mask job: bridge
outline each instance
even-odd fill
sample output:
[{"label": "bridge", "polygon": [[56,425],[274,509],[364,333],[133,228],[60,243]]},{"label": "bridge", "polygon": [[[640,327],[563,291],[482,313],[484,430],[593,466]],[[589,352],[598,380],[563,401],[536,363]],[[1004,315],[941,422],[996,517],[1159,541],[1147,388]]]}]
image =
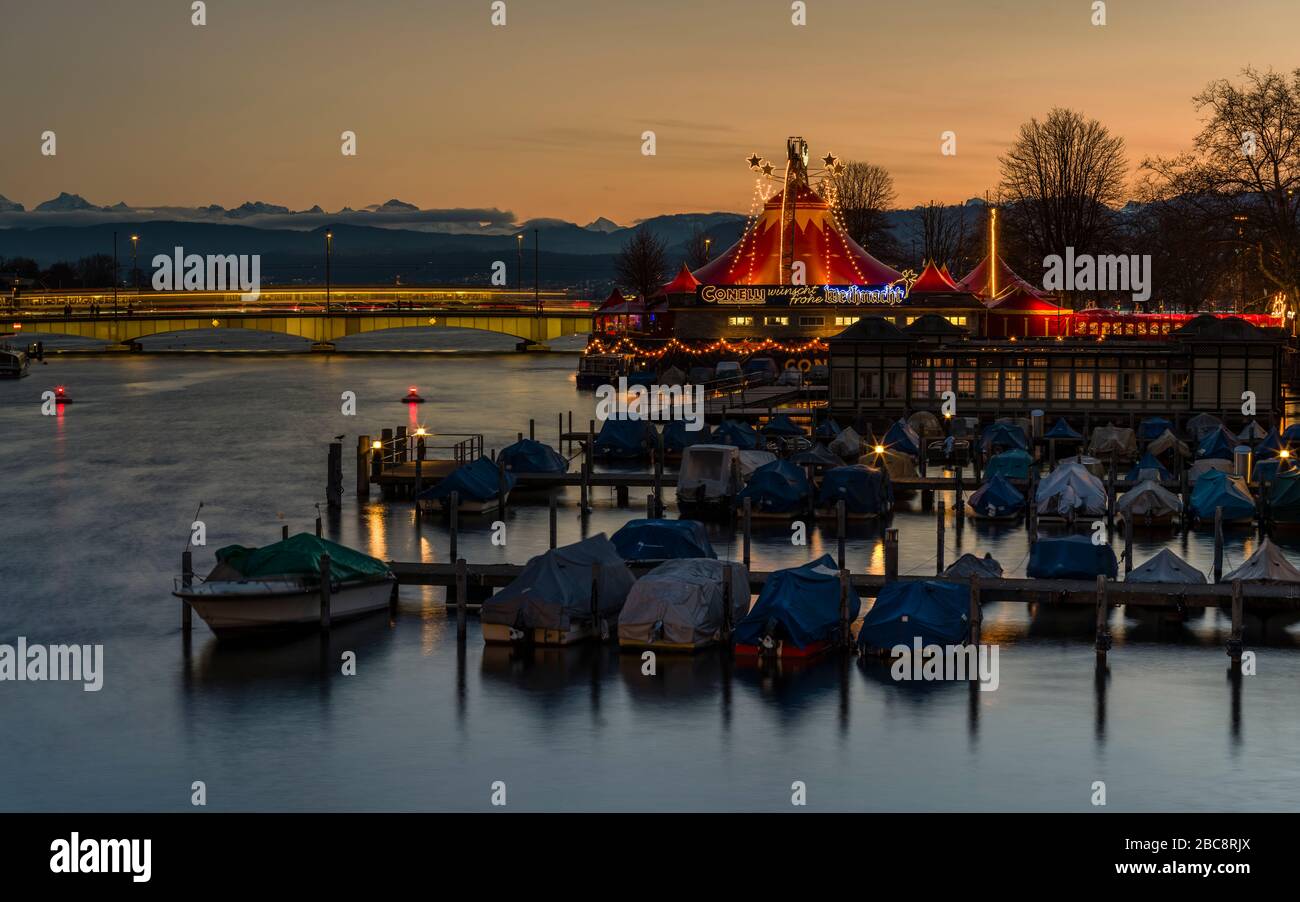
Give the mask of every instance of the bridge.
[{"label": "bridge", "polygon": [[24,296],[0,318],[0,329],[17,337],[32,333],[67,335],[129,347],[143,337],[196,330],[239,329],[271,332],[303,338],[324,349],[349,336],[394,329],[439,327],[471,329],[510,335],[527,347],[544,348],[550,340],[592,331],[592,306],[574,304],[558,292],[548,292],[536,307],[532,296],[505,292],[391,288],[374,290],[344,289],[328,293],[323,289],[265,290],[256,302],[243,303],[235,292],[118,293],[114,309],[112,292],[49,293]]}]

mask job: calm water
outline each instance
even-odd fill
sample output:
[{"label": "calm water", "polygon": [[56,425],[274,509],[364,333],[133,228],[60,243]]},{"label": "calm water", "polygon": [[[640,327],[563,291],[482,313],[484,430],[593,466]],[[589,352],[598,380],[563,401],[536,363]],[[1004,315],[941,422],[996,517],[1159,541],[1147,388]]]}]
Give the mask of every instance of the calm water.
[{"label": "calm water", "polygon": [[[1294,810],[1300,801],[1299,651],[1291,635],[1247,640],[1259,655],[1259,673],[1235,683],[1227,677],[1226,623],[1216,612],[1160,629],[1116,616],[1108,676],[1096,679],[1088,614],[1061,623],[1012,604],[986,607],[984,638],[1000,644],[1001,685],[996,692],[972,692],[965,684],[895,684],[884,667],[834,660],[777,675],[746,669],[712,655],[660,660],[658,677],[641,676],[639,658],[593,647],[525,654],[484,648],[474,619],[462,654],[439,589],[404,589],[395,624],[382,616],[334,630],[324,657],[315,637],[264,647],[219,646],[199,620],[188,658],[181,643],[179,603],[169,594],[195,509],[202,501],[209,545],[196,553],[196,570],[206,573],[217,546],[274,541],[282,524],[309,531],[324,493],[326,442],[419,419],[434,432],[484,432],[489,447],[501,447],[537,416],[541,439],[554,441],[558,410],[586,423],[594,402],[574,388],[571,356],[483,353],[429,356],[144,356],[55,358],[21,382],[0,382],[0,487],[0,642],[103,643],[105,688],[90,694],[76,684],[0,682],[0,810],[189,810],[192,781],[206,782],[210,808],[248,810],[487,810],[492,781],[506,781],[510,810],[788,810],[791,781],[806,782],[810,808],[841,810],[1088,810],[1092,781],[1105,780],[1111,809]],[[448,543],[440,519],[416,523],[408,504],[357,503],[348,467],[342,515],[327,520],[327,536],[386,558],[445,561]],[[547,545],[546,506],[519,504],[511,510],[506,548],[490,544],[487,523],[469,523],[460,540],[469,560],[523,562]],[[1023,528],[957,527],[950,514],[946,556],[990,550],[1010,574],[1022,575],[1029,547]],[[901,531],[901,571],[934,572],[935,523],[915,500],[893,520]],[[755,567],[797,564],[835,546],[833,529],[811,531],[808,548],[792,547],[786,526],[756,529]],[[561,509],[560,541],[613,530],[638,511],[618,509],[611,490],[596,490],[595,511],[584,524],[573,491]],[[1138,563],[1167,543],[1204,570],[1212,565],[1210,535],[1138,537]],[[848,545],[851,568],[884,571],[880,527],[855,525]],[[40,416],[39,393],[61,382],[76,400],[57,417]],[[1253,549],[1253,536],[1229,533],[1229,565]],[[740,556],[740,535],[714,528],[717,551]],[[396,401],[412,383],[431,401],[414,411]],[[351,390],[360,398],[356,418],[340,415],[339,394]],[[340,654],[357,652],[357,676],[339,674]]]}]

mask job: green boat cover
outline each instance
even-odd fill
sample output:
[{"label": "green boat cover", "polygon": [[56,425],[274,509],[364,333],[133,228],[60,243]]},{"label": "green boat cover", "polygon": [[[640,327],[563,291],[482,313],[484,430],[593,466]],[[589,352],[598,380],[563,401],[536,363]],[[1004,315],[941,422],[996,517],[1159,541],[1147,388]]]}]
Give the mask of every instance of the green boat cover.
[{"label": "green boat cover", "polygon": [[345,581],[390,576],[390,570],[384,562],[342,545],[319,538],[309,533],[299,533],[277,543],[257,548],[234,545],[224,547],[216,551],[217,560],[233,569],[246,578],[261,578],[277,576],[319,576],[321,555],[330,555],[330,570],[333,581]]}]

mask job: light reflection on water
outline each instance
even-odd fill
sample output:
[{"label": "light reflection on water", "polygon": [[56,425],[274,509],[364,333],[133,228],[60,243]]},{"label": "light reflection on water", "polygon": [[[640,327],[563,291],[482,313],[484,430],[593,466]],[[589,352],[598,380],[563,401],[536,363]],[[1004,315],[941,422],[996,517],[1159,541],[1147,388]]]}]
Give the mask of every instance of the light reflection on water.
[{"label": "light reflection on water", "polygon": [[[196,553],[196,571],[205,572],[217,546],[276,540],[282,522],[310,531],[325,480],[325,443],[405,422],[409,412],[397,401],[412,383],[429,399],[418,415],[435,432],[484,430],[487,447],[502,447],[535,416],[541,439],[553,442],[557,411],[586,423],[593,400],[573,389],[571,357],[503,354],[460,357],[57,358],[22,382],[0,383],[0,477],[7,516],[0,519],[0,641],[103,642],[107,660],[104,690],[88,694],[75,685],[0,683],[0,722],[8,724],[0,809],[186,809],[192,780],[205,780],[212,809],[485,809],[492,780],[507,781],[510,809],[786,809],[793,779],[807,782],[812,809],[1086,809],[1093,779],[1107,780],[1110,808],[1289,809],[1300,803],[1294,697],[1300,654],[1287,634],[1266,645],[1248,633],[1260,674],[1233,682],[1226,673],[1227,621],[1216,611],[1192,615],[1187,625],[1116,617],[1108,675],[1095,676],[1090,611],[1073,614],[1000,603],[986,607],[983,637],[1001,646],[1001,687],[983,694],[964,685],[896,683],[882,664],[832,660],[765,673],[713,654],[659,658],[657,677],[642,677],[639,657],[608,648],[518,651],[483,647],[474,618],[462,655],[439,588],[406,588],[396,623],[379,617],[337,628],[324,647],[314,636],[267,646],[218,645],[199,622],[188,660],[179,641],[179,606],[169,593],[195,507],[201,499],[210,544]],[[327,535],[385,558],[446,560],[446,524],[437,517],[417,521],[407,503],[357,505],[346,464],[344,509],[326,519]],[[488,522],[465,518],[459,547],[472,562],[522,561],[547,547],[546,505],[515,505],[505,549],[491,545]],[[955,521],[949,494],[945,557],[990,551],[1012,575],[1023,573],[1029,547],[1023,528]],[[836,548],[833,520],[809,524],[808,547],[793,547],[784,523],[754,526],[755,567],[793,566]],[[935,518],[913,498],[896,517],[902,572],[934,572]],[[617,508],[612,490],[596,489],[591,518],[578,517],[576,489],[561,496],[560,541],[612,530],[645,507]],[[1137,532],[1137,562],[1167,546],[1206,571],[1213,564],[1211,535]],[[846,556],[853,570],[883,571],[881,525],[850,522]],[[39,393],[60,382],[76,400],[56,419],[39,416]],[[1255,547],[1249,530],[1229,529],[1225,571]],[[739,533],[710,525],[719,554],[740,557]],[[358,417],[340,416],[340,393],[358,395]],[[357,653],[357,676],[338,674],[344,650]],[[1278,535],[1283,548],[1300,551],[1300,536]]]}]

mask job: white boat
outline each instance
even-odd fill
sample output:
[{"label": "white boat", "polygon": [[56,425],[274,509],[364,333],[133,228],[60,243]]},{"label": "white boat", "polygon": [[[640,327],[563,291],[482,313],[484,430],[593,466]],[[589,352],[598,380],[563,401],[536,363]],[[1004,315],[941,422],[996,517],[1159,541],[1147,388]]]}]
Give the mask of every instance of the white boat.
[{"label": "white boat", "polygon": [[[730,511],[732,500],[742,487],[741,470],[745,462],[737,448],[729,445],[699,444],[684,448],[677,485],[677,503],[679,510],[701,514],[711,511]],[[750,457],[749,464],[756,464],[760,453],[765,461],[775,458],[769,452],[742,452]]]},{"label": "white boat", "polygon": [[[253,550],[234,545],[218,550],[218,562],[207,578],[190,586],[178,586],[173,595],[185,599],[220,639],[270,632],[319,628],[321,621],[321,582],[319,574],[319,554],[328,553],[331,558],[330,625],[389,608],[397,581],[382,562],[337,544],[303,533],[267,547]],[[294,572],[273,573],[277,566]]]},{"label": "white boat", "polygon": [[7,345],[0,344],[0,378],[18,379],[28,375],[30,361],[28,355],[25,351],[14,349]]}]

